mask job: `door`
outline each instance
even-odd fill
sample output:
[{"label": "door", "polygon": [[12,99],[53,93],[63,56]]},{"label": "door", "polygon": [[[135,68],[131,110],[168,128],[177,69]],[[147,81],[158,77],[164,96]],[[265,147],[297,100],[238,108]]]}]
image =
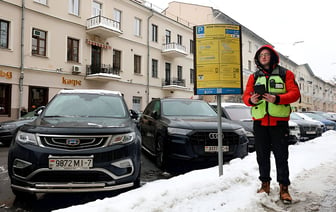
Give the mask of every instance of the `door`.
[{"label": "door", "polygon": [[101,47],[96,46],[92,46],[92,50],[91,55],[92,55],[91,60],[91,73],[93,74],[100,73],[101,71]]}]

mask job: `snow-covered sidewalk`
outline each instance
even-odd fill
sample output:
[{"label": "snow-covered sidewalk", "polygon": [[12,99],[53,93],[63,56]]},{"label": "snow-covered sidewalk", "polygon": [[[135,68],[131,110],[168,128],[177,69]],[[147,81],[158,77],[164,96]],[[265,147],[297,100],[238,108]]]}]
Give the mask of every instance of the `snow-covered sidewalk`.
[{"label": "snow-covered sidewalk", "polygon": [[271,193],[268,197],[266,194],[256,194],[256,191],[260,185],[258,178],[258,169],[254,152],[243,159],[236,159],[223,166],[223,175],[219,177],[218,166],[206,169],[193,171],[170,179],[159,180],[146,184],[140,188],[126,192],[114,197],[96,201],[82,205],[57,210],[57,212],[83,212],[87,211],[94,212],[108,211],[119,212],[131,211],[160,212],[167,212],[224,211],[311,211],[317,210],[326,211],[335,207],[334,203],[336,198],[336,131],[328,131],[319,138],[295,145],[291,145],[289,149],[290,153],[289,163],[290,169],[290,176],[292,183],[289,190],[294,200],[292,205],[284,205],[279,200],[279,190],[276,178],[274,158],[272,158],[272,174]]}]

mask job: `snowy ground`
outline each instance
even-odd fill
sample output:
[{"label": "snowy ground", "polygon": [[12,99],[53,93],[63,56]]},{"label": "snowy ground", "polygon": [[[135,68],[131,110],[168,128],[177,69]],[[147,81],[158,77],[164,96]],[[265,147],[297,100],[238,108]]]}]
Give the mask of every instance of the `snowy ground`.
[{"label": "snowy ground", "polygon": [[130,211],[163,212],[228,211],[232,212],[237,211],[305,211],[336,211],[336,131],[327,131],[323,136],[310,141],[289,146],[290,156],[289,160],[291,185],[289,190],[293,198],[293,203],[289,205],[285,205],[279,201],[279,190],[276,178],[274,159],[272,157],[272,175],[271,192],[269,196],[265,194],[257,194],[256,192],[260,185],[258,178],[258,169],[254,152],[243,159],[236,159],[223,166],[223,175],[219,177],[219,171],[218,166],[212,168],[194,171],[168,179],[155,181],[147,184],[138,189],[129,191],[114,197],[96,201],[82,205],[57,210],[57,212],[96,212],[106,211],[121,212]]}]

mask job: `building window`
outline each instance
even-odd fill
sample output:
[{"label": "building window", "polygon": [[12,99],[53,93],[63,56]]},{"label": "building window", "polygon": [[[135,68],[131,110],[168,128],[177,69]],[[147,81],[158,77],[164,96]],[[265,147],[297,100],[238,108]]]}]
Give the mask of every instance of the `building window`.
[{"label": "building window", "polygon": [[79,40],[71,38],[68,38],[67,43],[67,59],[68,61],[79,62]]},{"label": "building window", "polygon": [[137,96],[133,96],[132,103],[132,109],[136,111],[141,111],[141,107],[142,97]]},{"label": "building window", "polygon": [[48,97],[49,89],[45,87],[40,87],[30,86],[29,88],[29,92],[28,111],[31,111],[41,106],[45,106],[48,102]]},{"label": "building window", "polygon": [[3,48],[8,48],[9,32],[9,23],[8,21],[0,20],[0,47]]},{"label": "building window", "polygon": [[101,15],[102,5],[103,4],[93,1],[92,6],[92,17],[98,16]]},{"label": "building window", "polygon": [[171,31],[167,30],[166,29],[165,38],[165,43],[167,44],[171,43]]},{"label": "building window", "polygon": [[153,24],[152,25],[152,40],[153,42],[157,42],[158,40],[158,26]]},{"label": "building window", "polygon": [[134,73],[137,74],[141,74],[141,56],[137,55],[134,55]]},{"label": "building window", "polygon": [[194,83],[195,81],[195,73],[193,69],[190,69],[190,83]]},{"label": "building window", "polygon": [[177,66],[177,79],[178,81],[182,81],[182,66]]},{"label": "building window", "polygon": [[137,36],[141,36],[141,20],[139,18],[135,18],[134,27],[134,34]]},{"label": "building window", "polygon": [[117,22],[119,30],[120,28],[121,30],[121,11],[116,9],[114,9],[114,21]]},{"label": "building window", "polygon": [[195,51],[194,50],[194,41],[192,40],[190,40],[190,52],[192,55]]},{"label": "building window", "polygon": [[2,84],[1,82],[0,87],[0,115],[6,115],[10,116],[11,102],[11,85],[9,84]]},{"label": "building window", "polygon": [[171,83],[171,64],[169,63],[165,63],[165,85],[170,85]]},{"label": "building window", "polygon": [[44,31],[36,29],[33,29],[32,38],[32,54],[35,55],[46,56],[46,41],[47,33]]},{"label": "building window", "polygon": [[69,13],[74,15],[79,16],[79,0],[69,0]]},{"label": "building window", "polygon": [[158,78],[158,60],[154,59],[152,59],[152,77],[154,78]]},{"label": "building window", "polygon": [[182,35],[177,35],[177,44],[182,45]]},{"label": "building window", "polygon": [[34,0],[34,2],[38,2],[38,3],[46,5],[47,4],[47,0]]},{"label": "building window", "polygon": [[113,73],[120,73],[121,67],[121,51],[117,50],[114,49],[113,52]]}]

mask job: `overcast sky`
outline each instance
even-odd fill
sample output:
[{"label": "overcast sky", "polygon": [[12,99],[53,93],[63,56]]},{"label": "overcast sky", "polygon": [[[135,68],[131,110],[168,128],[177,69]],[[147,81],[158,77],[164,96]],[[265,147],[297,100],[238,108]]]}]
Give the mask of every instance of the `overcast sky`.
[{"label": "overcast sky", "polygon": [[[285,0],[279,1],[259,0],[181,0],[178,2],[184,2],[209,6],[218,9],[275,46],[275,49],[291,59],[298,64],[308,63],[315,75],[325,80],[336,77],[336,25],[332,22],[336,21],[335,4],[333,0],[322,0],[318,1],[314,0]],[[158,1],[152,0],[146,0],[163,9],[167,7],[170,0],[162,0]],[[296,41],[305,41],[300,43],[293,45]]]}]

